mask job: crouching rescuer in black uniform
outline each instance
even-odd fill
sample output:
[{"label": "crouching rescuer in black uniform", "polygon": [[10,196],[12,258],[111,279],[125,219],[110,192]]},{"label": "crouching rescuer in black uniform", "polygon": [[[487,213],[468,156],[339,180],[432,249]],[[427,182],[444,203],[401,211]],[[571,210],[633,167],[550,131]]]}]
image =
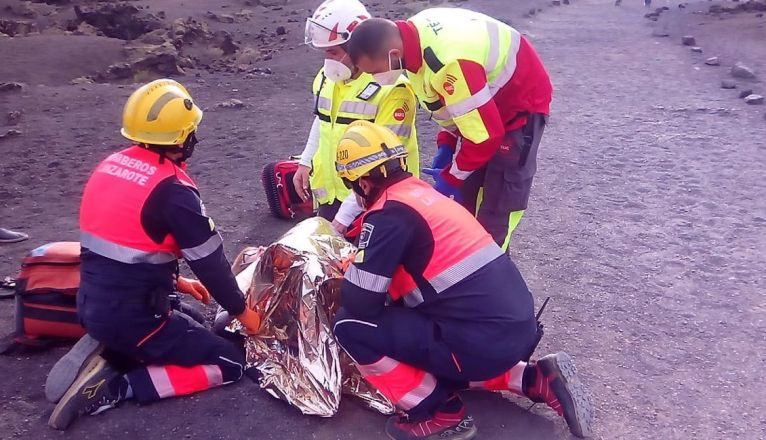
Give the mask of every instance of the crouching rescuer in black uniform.
[{"label": "crouching rescuer in black uniform", "polygon": [[[221,237],[205,211],[195,184],[184,170],[197,142],[195,135],[202,113],[184,87],[175,81],[163,79],[142,86],[131,95],[124,108],[122,135],[135,143],[130,147],[111,155],[97,166],[85,187],[80,214],[81,242],[81,284],[77,301],[79,317],[88,334],[53,369],[69,369],[72,383],[46,385],[47,398],[59,401],[49,420],[49,426],[65,430],[78,415],[100,413],[127,399],[147,403],[169,397],[185,395],[234,382],[243,377],[244,353],[230,342],[215,335],[185,315],[170,309],[170,295],[176,290],[189,293],[204,301],[209,301],[208,289],[213,298],[233,316],[237,316],[249,332],[256,333],[260,325],[258,315],[247,307],[225,256]],[[178,277],[178,260],[182,256],[200,281]],[[110,361],[114,358],[130,366],[120,370]]]},{"label": "crouching rescuer in black uniform", "polygon": [[334,333],[341,346],[351,356],[366,379],[392,401],[402,413],[389,419],[385,431],[391,439],[470,439],[477,431],[457,392],[464,389],[506,390],[547,405],[565,419],[573,435],[581,437],[590,435],[593,411],[591,401],[568,354],[561,352],[525,362],[538,339],[533,298],[516,266],[472,215],[458,204],[403,170],[406,151],[392,131],[361,120],[350,125],[337,149],[336,168],[346,185],[352,188],[367,208],[355,261],[346,272],[341,291],[341,308],[334,321]]}]

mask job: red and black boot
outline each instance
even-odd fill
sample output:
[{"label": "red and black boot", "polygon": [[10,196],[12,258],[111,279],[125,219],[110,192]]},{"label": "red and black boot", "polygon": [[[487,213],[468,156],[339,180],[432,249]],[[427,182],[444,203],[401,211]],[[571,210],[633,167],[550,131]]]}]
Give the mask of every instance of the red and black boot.
[{"label": "red and black boot", "polygon": [[405,416],[396,415],[389,418],[386,425],[386,432],[389,438],[396,440],[432,440],[436,439],[467,440],[476,437],[477,430],[471,416],[466,414],[465,408],[459,397],[455,395],[439,410],[432,417],[418,421],[411,421]]},{"label": "red and black boot", "polygon": [[525,370],[522,385],[524,394],[534,402],[545,403],[565,419],[572,434],[581,438],[591,436],[594,410],[590,396],[586,389],[577,376],[576,369],[569,355],[563,352],[559,352],[529,363]]}]

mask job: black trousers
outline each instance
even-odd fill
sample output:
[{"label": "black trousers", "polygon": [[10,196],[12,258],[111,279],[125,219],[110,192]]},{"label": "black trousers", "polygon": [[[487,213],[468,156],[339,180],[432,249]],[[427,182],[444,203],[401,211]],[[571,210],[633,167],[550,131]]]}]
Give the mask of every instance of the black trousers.
[{"label": "black trousers", "polygon": [[143,404],[164,398],[189,394],[237,381],[242,377],[245,363],[244,353],[229,341],[214,334],[186,315],[177,311],[167,311],[158,313],[145,303],[104,299],[102,295],[90,296],[86,294],[78,295],[78,311],[82,323],[88,333],[106,346],[104,357],[126,373],[135,398]]},{"label": "black trousers", "polygon": [[471,174],[461,187],[462,205],[475,215],[479,221],[501,247],[506,247],[512,231],[519,219],[512,218],[512,213],[526,210],[533,181],[537,168],[537,153],[547,120],[547,115],[536,113],[528,116],[528,122],[519,129],[507,132],[503,143],[496,153],[484,167]]},{"label": "black trousers", "polygon": [[321,217],[329,221],[333,221],[342,203],[342,201],[336,199],[330,204],[320,204],[317,212],[317,216]]},{"label": "black trousers", "polygon": [[[373,318],[354,317],[341,308],[335,317],[334,334],[339,343],[359,367],[365,378],[402,409],[414,420],[427,418],[444,405],[454,392],[467,389],[471,383],[501,378],[522,360],[536,340],[536,320],[516,323],[508,328],[503,337],[488,337],[468,346],[447,341],[439,329],[452,324],[443,321],[439,322],[413,309],[395,306],[390,306]],[[467,327],[472,324],[454,322],[455,326]],[[378,369],[381,364],[387,364],[388,368]]]}]

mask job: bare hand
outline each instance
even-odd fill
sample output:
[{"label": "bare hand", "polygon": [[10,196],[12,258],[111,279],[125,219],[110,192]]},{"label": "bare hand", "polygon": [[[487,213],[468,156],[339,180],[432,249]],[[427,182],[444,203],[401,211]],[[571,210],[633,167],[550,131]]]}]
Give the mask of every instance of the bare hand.
[{"label": "bare hand", "polygon": [[298,169],[294,175],[293,180],[294,185],[295,189],[299,196],[304,202],[308,200],[310,196],[309,189],[309,179],[310,167],[303,165],[299,165]]},{"label": "bare hand", "polygon": [[335,230],[342,235],[345,235],[346,232],[348,228],[349,227],[345,226],[336,220],[332,220],[332,225]]}]

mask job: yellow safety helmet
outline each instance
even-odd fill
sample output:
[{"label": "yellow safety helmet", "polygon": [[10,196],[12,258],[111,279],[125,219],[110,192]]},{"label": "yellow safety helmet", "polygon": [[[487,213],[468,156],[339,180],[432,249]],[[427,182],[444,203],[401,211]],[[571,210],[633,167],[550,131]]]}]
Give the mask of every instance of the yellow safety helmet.
[{"label": "yellow safety helmet", "polygon": [[123,109],[123,121],[121,134],[128,139],[138,143],[157,145],[177,146],[184,143],[189,135],[196,130],[202,118],[202,110],[194,104],[188,91],[179,83],[170,79],[158,79],[142,86],[129,97]]},{"label": "yellow safety helmet", "polygon": [[336,170],[341,178],[347,181],[353,182],[366,175],[376,168],[380,167],[381,173],[385,176],[387,172],[384,164],[392,160],[399,160],[401,168],[405,169],[404,159],[407,155],[406,149],[399,138],[389,128],[366,121],[354,121],[346,130],[337,147]]}]

